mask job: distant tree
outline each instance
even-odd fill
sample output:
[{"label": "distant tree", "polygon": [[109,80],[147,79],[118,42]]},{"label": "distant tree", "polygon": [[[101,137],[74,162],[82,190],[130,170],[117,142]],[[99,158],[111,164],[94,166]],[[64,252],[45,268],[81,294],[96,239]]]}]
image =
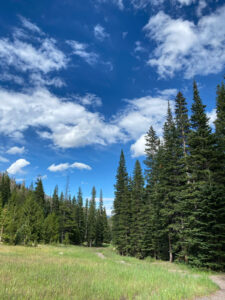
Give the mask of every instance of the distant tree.
[{"label": "distant tree", "polygon": [[89,204],[88,222],[88,236],[87,238],[89,247],[91,247],[95,244],[96,240],[96,191],[95,187],[93,187],[92,192],[92,197]]}]

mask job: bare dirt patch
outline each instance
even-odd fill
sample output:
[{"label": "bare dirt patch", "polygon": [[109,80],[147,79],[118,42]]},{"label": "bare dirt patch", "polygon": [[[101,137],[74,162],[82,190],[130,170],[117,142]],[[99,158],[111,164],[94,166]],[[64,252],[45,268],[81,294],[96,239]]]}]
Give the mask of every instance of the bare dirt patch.
[{"label": "bare dirt patch", "polygon": [[99,258],[104,259],[106,258],[103,253],[99,252],[96,253]]},{"label": "bare dirt patch", "polygon": [[224,300],[225,298],[225,275],[215,275],[210,277],[214,283],[215,283],[219,286],[220,290],[213,294],[213,295],[205,297],[199,298],[196,299],[201,300]]}]

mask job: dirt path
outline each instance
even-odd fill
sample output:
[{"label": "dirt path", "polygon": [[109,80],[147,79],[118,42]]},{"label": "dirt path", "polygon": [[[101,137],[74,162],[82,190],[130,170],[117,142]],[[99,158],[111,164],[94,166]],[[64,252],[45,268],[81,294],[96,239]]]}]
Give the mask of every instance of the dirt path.
[{"label": "dirt path", "polygon": [[198,300],[225,300],[225,275],[218,275],[216,276],[212,276],[210,277],[213,282],[217,284],[220,288],[221,289],[212,295],[206,297],[198,298]]},{"label": "dirt path", "polygon": [[96,253],[99,258],[104,259],[106,258],[103,253],[99,252]]}]

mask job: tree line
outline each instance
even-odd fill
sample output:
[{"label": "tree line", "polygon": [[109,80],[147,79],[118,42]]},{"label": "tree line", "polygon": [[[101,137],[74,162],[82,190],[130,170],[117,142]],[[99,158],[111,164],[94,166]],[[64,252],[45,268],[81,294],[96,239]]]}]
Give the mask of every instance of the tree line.
[{"label": "tree line", "polygon": [[145,173],[143,174],[140,163],[136,161],[132,176],[128,176],[123,151],[121,153],[116,179],[113,218],[113,241],[120,254],[143,258],[150,256],[159,259],[184,262],[197,267],[204,267],[219,270],[225,270],[225,86],[223,82],[217,86],[216,111],[216,118],[213,131],[206,113],[206,107],[201,100],[196,82],[193,82],[193,100],[190,117],[185,97],[179,91],[176,97],[174,115],[169,103],[166,121],[163,128],[163,135],[160,139],[152,126],[146,134],[145,163]]},{"label": "tree line", "polygon": [[0,242],[3,242],[15,245],[21,244],[24,245],[35,245],[39,243],[54,243],[73,244],[77,245],[84,244],[88,246],[102,246],[103,243],[109,243],[111,240],[111,231],[109,226],[105,208],[103,204],[102,190],[100,193],[99,205],[96,209],[96,191],[94,186],[92,190],[92,196],[90,200],[86,199],[85,205],[83,205],[83,199],[82,192],[80,188],[76,197],[67,196],[67,192],[59,195],[57,185],[51,198],[46,196],[44,190],[41,178],[38,178],[35,187],[26,188],[24,184],[16,184],[15,180],[11,179],[6,172],[0,175]]}]

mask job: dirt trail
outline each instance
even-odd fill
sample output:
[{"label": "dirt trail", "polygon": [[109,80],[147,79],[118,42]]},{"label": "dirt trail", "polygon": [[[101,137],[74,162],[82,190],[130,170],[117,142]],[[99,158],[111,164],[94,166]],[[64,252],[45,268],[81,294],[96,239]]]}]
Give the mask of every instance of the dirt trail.
[{"label": "dirt trail", "polygon": [[99,258],[104,259],[106,258],[103,253],[99,252],[96,253]]},{"label": "dirt trail", "polygon": [[196,299],[201,300],[225,300],[225,275],[215,275],[210,277],[212,281],[218,285],[220,289],[220,290],[210,296],[199,298]]}]

